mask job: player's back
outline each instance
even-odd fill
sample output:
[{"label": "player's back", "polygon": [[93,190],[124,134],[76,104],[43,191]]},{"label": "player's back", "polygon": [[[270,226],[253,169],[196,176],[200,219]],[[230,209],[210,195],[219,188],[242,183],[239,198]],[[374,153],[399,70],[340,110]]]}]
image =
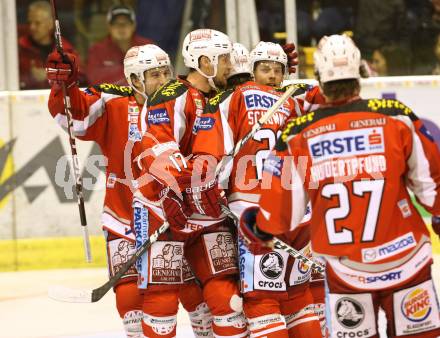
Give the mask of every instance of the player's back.
[{"label": "player's back", "polygon": [[304,183],[313,207],[312,222],[312,245],[315,253],[333,256],[344,256],[356,262],[369,263],[395,261],[408,254],[409,250],[429,240],[429,235],[423,220],[411,202],[411,198],[407,190],[408,183],[422,203],[432,207],[436,201],[436,184],[433,179],[436,173],[429,163],[430,159],[434,156],[424,144],[433,142],[422,134],[415,134],[412,118],[417,119],[410,110],[398,101],[358,100],[342,106],[320,109],[291,122],[282,137],[287,138],[289,134],[296,136],[288,142],[295,155],[307,160],[307,172]]}]

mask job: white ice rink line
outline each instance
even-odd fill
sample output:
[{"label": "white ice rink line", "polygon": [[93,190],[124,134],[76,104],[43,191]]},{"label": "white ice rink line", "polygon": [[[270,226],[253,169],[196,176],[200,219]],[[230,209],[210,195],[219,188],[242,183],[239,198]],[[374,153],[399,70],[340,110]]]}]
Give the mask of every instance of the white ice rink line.
[{"label": "white ice rink line", "polygon": [[[32,271],[0,273],[0,338],[125,338],[120,320],[115,307],[113,293],[109,292],[106,296],[97,303],[85,304],[60,303],[47,298],[47,290],[50,285],[61,285],[79,288],[92,289],[101,285],[106,281],[107,274],[105,269],[73,269],[67,270]],[[187,314],[182,309],[178,315],[177,338],[193,338]],[[433,274],[437,289],[440,290],[440,256],[435,256]],[[384,323],[380,328],[382,338],[387,337],[384,333]]]}]

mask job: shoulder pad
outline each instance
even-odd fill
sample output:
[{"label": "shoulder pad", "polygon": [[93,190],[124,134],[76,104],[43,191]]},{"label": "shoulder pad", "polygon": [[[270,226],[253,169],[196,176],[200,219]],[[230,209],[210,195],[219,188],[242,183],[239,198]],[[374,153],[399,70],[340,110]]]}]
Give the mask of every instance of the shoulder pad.
[{"label": "shoulder pad", "polygon": [[283,142],[287,142],[288,137],[292,135],[296,135],[309,125],[317,120],[315,112],[310,112],[310,113],[303,115],[302,116],[290,119],[289,120],[287,124],[280,137],[280,138]]},{"label": "shoulder pad", "polygon": [[404,115],[410,117],[411,120],[414,121],[418,120],[418,117],[414,114],[412,110],[404,104],[398,100],[394,99],[369,99],[367,100],[363,100],[367,106],[370,111],[378,112],[387,115],[395,116],[398,115]]},{"label": "shoulder pad", "polygon": [[131,87],[127,86],[121,86],[113,84],[105,83],[97,85],[93,86],[93,87],[96,91],[111,94],[123,96],[129,96],[133,94],[133,90]]},{"label": "shoulder pad", "polygon": [[301,95],[311,90],[312,87],[313,89],[313,86],[306,83],[295,83],[279,88],[277,88],[277,91],[282,92],[286,92],[288,88],[293,87],[295,88],[295,90],[292,95],[292,97],[296,96]]},{"label": "shoulder pad", "polygon": [[180,81],[174,79],[169,81],[162,86],[153,94],[149,101],[149,105],[156,105],[176,98],[182,95],[188,89],[186,85]]},{"label": "shoulder pad", "polygon": [[223,102],[225,100],[233,93],[233,89],[227,89],[229,90],[222,91],[210,99],[208,101],[205,107],[204,113],[214,113],[217,111],[219,104]]}]

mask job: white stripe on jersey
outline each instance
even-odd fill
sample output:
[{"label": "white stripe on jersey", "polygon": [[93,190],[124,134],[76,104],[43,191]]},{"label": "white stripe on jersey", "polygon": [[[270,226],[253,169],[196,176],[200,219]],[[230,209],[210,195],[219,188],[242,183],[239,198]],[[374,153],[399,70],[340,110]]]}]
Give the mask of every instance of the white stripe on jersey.
[{"label": "white stripe on jersey", "polygon": [[180,96],[175,100],[174,111],[174,137],[177,142],[180,142],[183,137],[185,133],[186,127],[186,120],[185,109],[188,91],[185,92],[185,93]]}]

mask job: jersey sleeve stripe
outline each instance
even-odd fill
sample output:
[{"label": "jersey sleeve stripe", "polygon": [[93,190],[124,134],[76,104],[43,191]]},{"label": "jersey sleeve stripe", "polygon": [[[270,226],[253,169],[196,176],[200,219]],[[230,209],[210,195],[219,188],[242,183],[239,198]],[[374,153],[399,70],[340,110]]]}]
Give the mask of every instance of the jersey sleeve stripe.
[{"label": "jersey sleeve stripe", "polygon": [[[87,129],[95,123],[97,119],[101,117],[105,111],[105,104],[109,101],[114,98],[121,97],[118,95],[109,94],[105,93],[102,93],[100,98],[90,106],[87,117],[86,115],[83,120],[73,119],[73,129],[74,135],[79,136],[85,136]],[[58,113],[54,119],[61,127],[67,131],[67,118],[65,114]]]},{"label": "jersey sleeve stripe", "polygon": [[187,91],[182,95],[181,95],[175,100],[174,111],[174,137],[177,142],[180,142],[184,135],[186,130],[186,118],[184,110],[185,110],[187,95],[188,91]]},{"label": "jersey sleeve stripe", "polygon": [[409,168],[407,176],[409,180],[408,183],[409,188],[410,188],[422,203],[429,207],[433,207],[437,196],[436,188],[436,184],[433,179],[430,170],[430,165],[419,137],[416,133],[413,133],[413,146],[411,154],[407,161]]}]

